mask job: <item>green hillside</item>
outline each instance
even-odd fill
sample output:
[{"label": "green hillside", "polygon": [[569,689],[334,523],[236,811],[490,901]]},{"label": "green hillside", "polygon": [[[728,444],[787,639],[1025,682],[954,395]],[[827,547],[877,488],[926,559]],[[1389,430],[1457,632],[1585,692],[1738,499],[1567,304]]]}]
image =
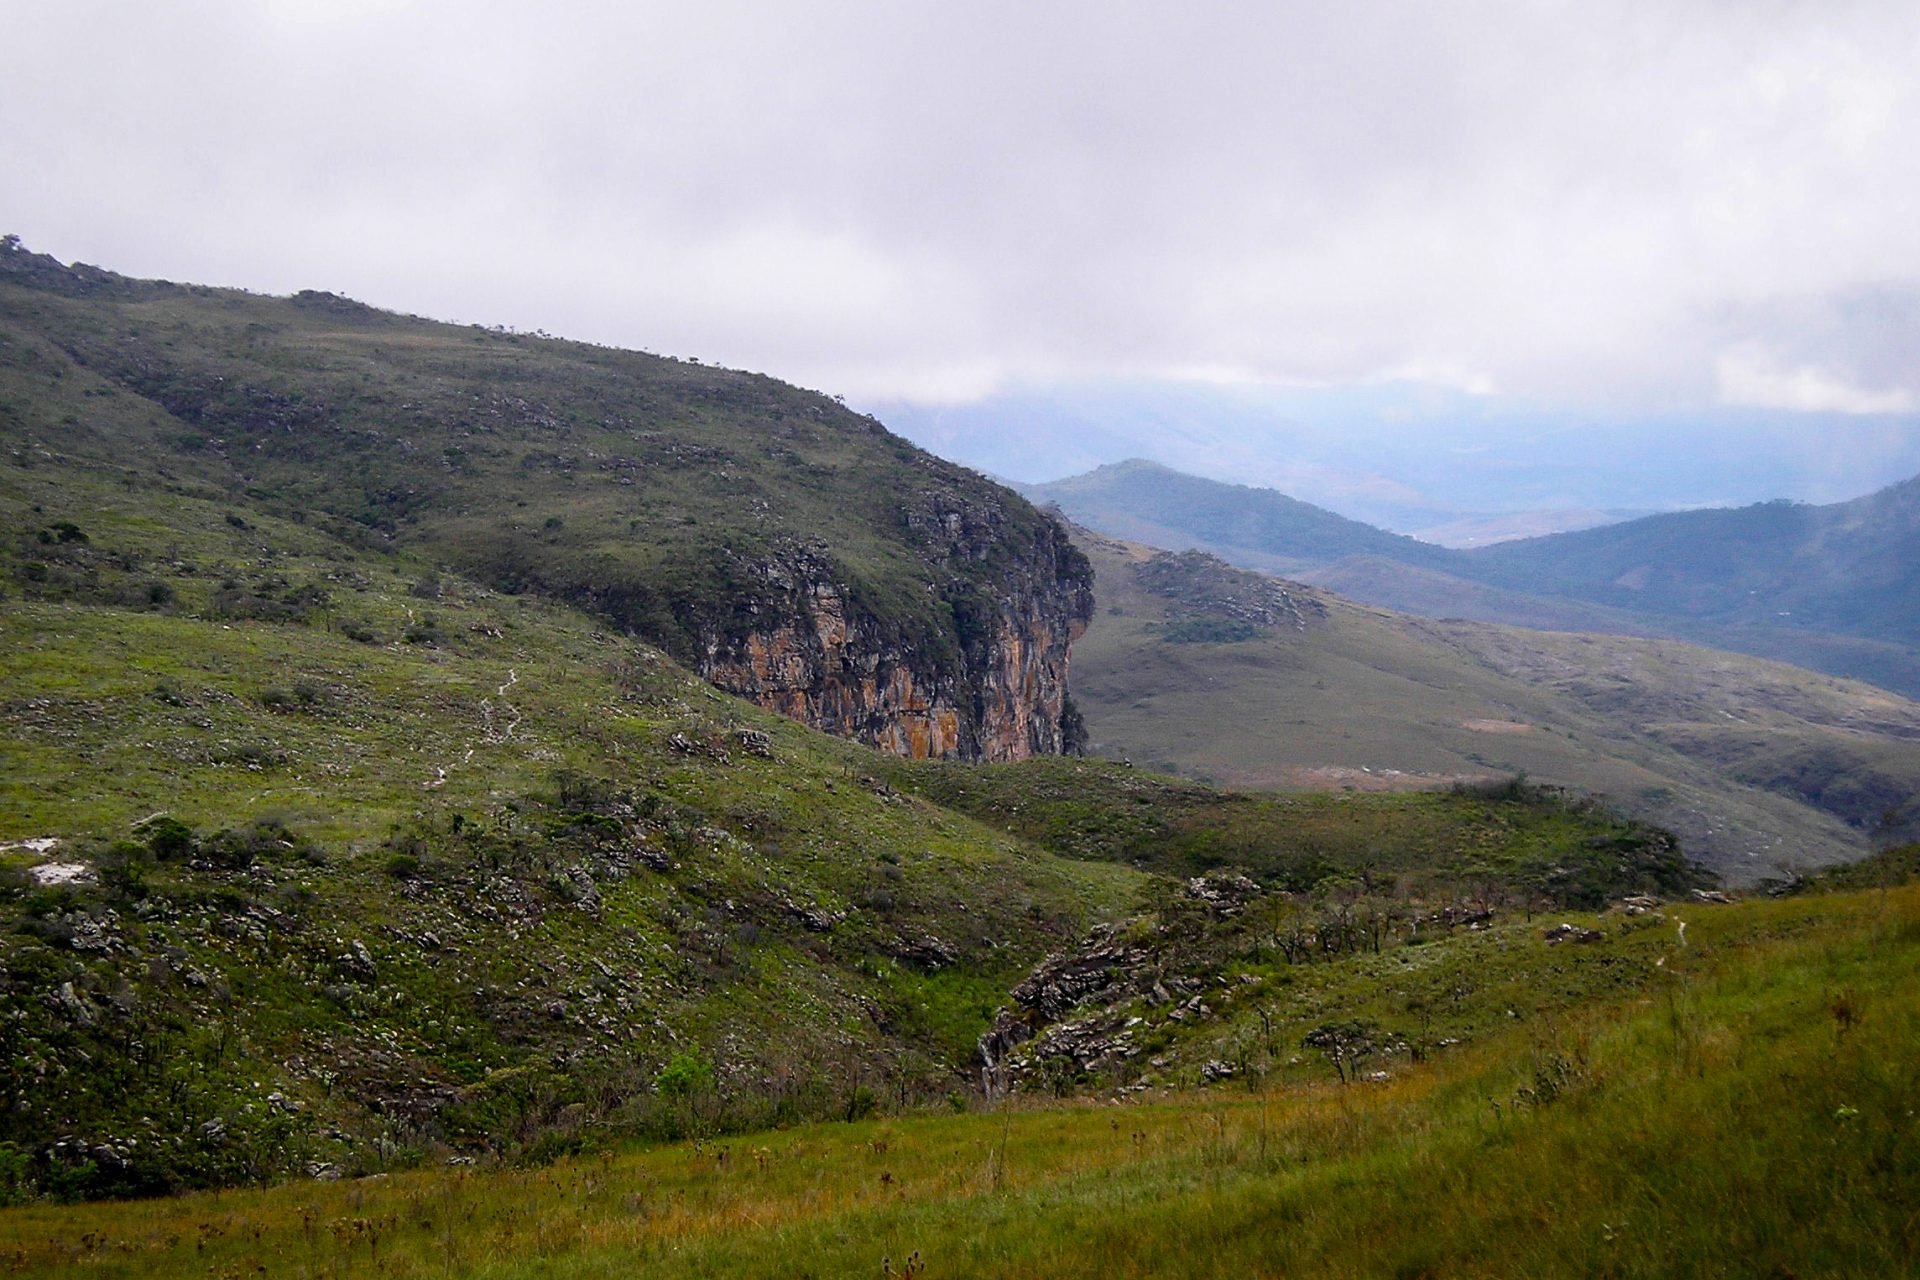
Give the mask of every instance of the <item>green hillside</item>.
[{"label": "green hillside", "polygon": [[[1268,584],[1297,600],[1299,619],[1249,626],[1226,586],[1211,616],[1204,593],[1170,589],[1156,567],[1174,558],[1090,535],[1082,539],[1096,565],[1096,619],[1076,649],[1075,692],[1095,752],[1245,787],[1400,790],[1518,774],[1604,796],[1627,811],[1679,833],[1688,851],[1738,882],[1862,856],[1876,839],[1911,830],[1911,798],[1920,792],[1920,707],[1883,690],[1737,655],[1633,637],[1554,634],[1407,617],[1361,606],[1296,585]],[[1215,562],[1217,583],[1259,579]],[[1239,631],[1195,632],[1207,617]]]},{"label": "green hillside", "polygon": [[1473,577],[1546,594],[1573,597],[1647,614],[1699,619],[1724,625],[1839,632],[1909,646],[1920,645],[1920,477],[1858,499],[1825,507],[1778,501],[1739,508],[1664,514],[1597,529],[1501,544],[1470,553]]},{"label": "green hillside", "polygon": [[1157,547],[1206,549],[1234,565],[1322,585],[1352,599],[1408,613],[1537,628],[1631,635],[1657,635],[1788,662],[1920,697],[1920,478],[1847,503],[1816,507],[1788,502],[1660,515],[1458,552],[1385,532],[1268,490],[1211,481],[1136,460],[1024,490],[1038,501],[1055,503],[1074,521],[1110,536]]},{"label": "green hillside", "polygon": [[[325,296],[277,299],[126,280],[9,251],[0,292],[0,710],[0,1036],[10,1069],[0,1087],[0,1198],[120,1196],[299,1177],[327,1180],[467,1160],[533,1162],[635,1136],[710,1135],[977,1097],[980,1041],[1036,962],[1158,901],[1192,868],[1241,862],[1274,893],[1329,894],[1349,876],[1389,872],[1407,909],[1495,888],[1516,902],[1589,903],[1616,891],[1694,884],[1668,837],[1589,810],[1513,797],[1392,797],[1355,804],[1250,802],[1089,762],[1053,761],[1030,774],[913,765],[721,693],[674,657],[687,636],[625,610],[644,596],[699,631],[723,617],[765,636],[766,598],[726,573],[787,536],[828,538],[813,567],[871,609],[845,636],[855,664],[878,680],[893,647],[937,686],[984,645],[1000,659],[1073,620],[1085,564],[1050,519],[978,478],[944,467],[823,401],[766,380],[622,353],[383,316]],[[1072,840],[1034,826],[1027,793],[1074,792],[1073,825],[1180,833],[1167,850]],[[1065,614],[966,606],[1012,575]],[[1257,591],[1236,606],[1269,621],[1286,610]]]},{"label": "green hillside", "polygon": [[[1906,1275],[1916,1254],[1915,1015],[1910,978],[1920,958],[1920,896],[1908,889],[1673,911],[1674,918],[1580,918],[1602,941],[1551,945],[1534,924],[1460,934],[1382,956],[1292,967],[1308,989],[1250,984],[1217,1015],[1243,1036],[1251,1064],[1296,1060],[1312,1085],[1247,1069],[1200,1092],[1154,1091],[1123,1107],[1047,1106],[798,1127],[742,1141],[644,1146],[535,1169],[456,1169],[110,1206],[34,1206],[0,1211],[0,1251],[31,1275],[160,1277],[235,1274],[446,1276],[1056,1276],[1060,1277]],[[1414,1036],[1461,1005],[1489,1010],[1494,1029],[1470,1045],[1390,1045],[1377,1031],[1350,1084],[1307,1036],[1354,1053],[1358,1039],[1261,1015],[1295,1013],[1341,978],[1371,986],[1376,1016]]]},{"label": "green hillside", "polygon": [[[1050,620],[1061,635],[1085,607],[1086,569],[1055,522],[1003,488],[921,451],[826,397],[759,376],[638,353],[383,313],[328,293],[276,298],[73,269],[10,243],[0,250],[0,434],[10,463],[6,516],[25,537],[63,520],[87,528],[97,493],[188,499],[281,516],[345,547],[414,550],[426,560],[508,594],[536,593],[585,607],[620,632],[642,636],[703,673],[726,672],[739,690],[793,657],[812,667],[767,693],[808,698],[815,721],[873,742],[897,709],[869,705],[861,679],[958,713],[959,755],[987,754],[987,714],[1010,631]],[[53,559],[14,589],[47,600],[97,598],[91,563],[68,572]],[[845,634],[871,649],[871,668],[854,676],[834,671],[833,640]],[[137,574],[166,576],[166,546],[151,547]],[[1030,727],[1039,746],[1058,748],[1056,724]]]}]

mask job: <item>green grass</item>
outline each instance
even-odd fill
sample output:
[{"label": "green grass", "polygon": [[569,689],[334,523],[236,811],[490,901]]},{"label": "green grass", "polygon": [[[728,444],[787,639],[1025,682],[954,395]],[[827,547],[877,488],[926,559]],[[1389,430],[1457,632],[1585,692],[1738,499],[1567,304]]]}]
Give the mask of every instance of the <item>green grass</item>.
[{"label": "green grass", "polygon": [[38,1275],[388,1274],[396,1276],[877,1275],[916,1256],[928,1276],[1908,1275],[1920,1241],[1911,1208],[1920,1185],[1911,1103],[1920,1080],[1910,1049],[1920,1031],[1910,978],[1920,954],[1920,893],[1909,889],[1695,910],[1689,947],[1668,944],[1658,984],[1642,992],[1521,1020],[1480,1043],[1401,1071],[1388,1084],[1217,1091],[1127,1107],[1025,1109],[794,1128],[732,1143],[641,1147],[535,1170],[444,1170],[112,1206],[28,1207],[0,1212],[0,1255]]},{"label": "green grass", "polygon": [[[177,494],[155,522],[151,496],[84,482],[66,491],[31,477],[12,499],[27,535],[0,562],[50,567],[40,595],[0,602],[0,695],[11,729],[0,741],[0,843],[56,836],[52,855],[0,852],[0,939],[9,1077],[7,1140],[33,1151],[38,1184],[113,1193],[280,1176],[314,1162],[358,1171],[402,1167],[445,1151],[563,1151],[625,1131],[685,1123],[651,1093],[660,1064],[690,1046],[715,1063],[724,1090],[698,1122],[728,1127],[838,1110],[857,1086],[893,1099],[940,1097],[971,1079],[971,1049],[1000,994],[1035,960],[1100,917],[1129,909],[1145,880],[1131,869],[1062,860],[879,783],[879,756],[721,694],[648,645],[609,634],[597,618],[538,596],[501,594],[403,551],[351,550],[300,522],[215,499]],[[40,543],[56,493],[83,504],[85,541]],[[196,846],[160,857],[139,823],[161,813],[187,826]],[[87,865],[91,883],[39,889],[26,868],[49,858]],[[85,1152],[135,1143],[124,1170]],[[157,577],[172,588],[161,601],[134,587]],[[370,974],[345,961],[357,943],[368,950]]]},{"label": "green grass", "polygon": [[[1165,623],[1206,608],[1191,592],[1164,588],[1146,551],[1091,536],[1082,538],[1096,566],[1096,617],[1074,652],[1074,691],[1095,753],[1242,788],[1402,790],[1515,774],[1601,796],[1636,817],[1675,831],[1690,854],[1738,883],[1864,856],[1884,810],[1920,785],[1920,707],[1885,691],[1772,663],[1662,641],[1547,633],[1409,618],[1293,587],[1304,615],[1233,643],[1167,643]],[[1227,581],[1213,595],[1228,610],[1251,589]]]},{"label": "green grass", "polygon": [[1048,758],[1016,765],[903,764],[890,767],[890,776],[946,807],[974,815],[1069,857],[1120,862],[1167,874],[1192,875],[1216,868],[1241,869],[1274,886],[1305,890],[1333,878],[1360,879],[1409,892],[1424,884],[1458,890],[1486,881],[1517,892],[1535,892],[1557,903],[1594,905],[1633,892],[1676,893],[1706,882],[1665,833],[1617,816],[1578,797],[1512,782],[1426,793],[1266,794],[1232,792],[1106,762]]}]

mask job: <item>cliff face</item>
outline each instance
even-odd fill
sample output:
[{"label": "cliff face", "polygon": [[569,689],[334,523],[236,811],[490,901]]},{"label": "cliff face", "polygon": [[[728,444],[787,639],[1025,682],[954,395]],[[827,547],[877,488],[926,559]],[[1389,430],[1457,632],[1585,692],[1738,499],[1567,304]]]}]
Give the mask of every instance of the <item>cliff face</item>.
[{"label": "cliff face", "polygon": [[1091,570],[1060,527],[1049,519],[1011,548],[994,540],[1006,534],[989,509],[944,511],[930,526],[946,539],[944,567],[952,571],[934,615],[942,621],[910,630],[866,604],[825,557],[797,552],[760,567],[774,595],[756,606],[754,624],[742,634],[709,637],[700,670],[714,684],[814,726],[909,758],[1012,761],[1061,752],[1070,644],[1084,631],[1092,610]]}]

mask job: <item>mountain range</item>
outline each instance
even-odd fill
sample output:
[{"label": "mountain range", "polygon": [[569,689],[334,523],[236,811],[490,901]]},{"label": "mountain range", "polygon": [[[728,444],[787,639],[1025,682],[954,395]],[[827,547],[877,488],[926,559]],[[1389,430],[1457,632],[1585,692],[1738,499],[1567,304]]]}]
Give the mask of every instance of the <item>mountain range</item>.
[{"label": "mountain range", "polygon": [[[1279,499],[1189,487],[1139,518],[1161,548],[1096,535],[822,397],[757,375],[530,335],[387,314],[323,291],[276,297],[126,277],[33,254],[0,238],[0,1083],[0,1253],[28,1274],[795,1274],[1110,1274],[1118,1239],[1139,1273],[1666,1274],[1677,1231],[1689,1258],[1761,1257],[1782,1274],[1885,1273],[1910,1253],[1911,1000],[1915,848],[1869,849],[1907,836],[1920,708],[1884,690],[1663,639],[1544,632],[1408,617],[1180,547],[1183,522],[1297,570],[1369,563],[1462,585],[1453,554]],[[1473,582],[1491,598],[1637,619],[1623,607]],[[1824,1231],[1751,1251],[1813,1205]]]},{"label": "mountain range", "polygon": [[1868,680],[1909,695],[1920,693],[1920,478],[1854,500],[1822,506],[1784,502],[1666,514],[1469,550],[1443,548],[1380,530],[1270,490],[1205,480],[1137,459],[1050,484],[1021,486],[1024,493],[1103,533],[1174,549],[1200,548],[1245,567],[1302,578],[1355,599],[1415,613],[1563,630],[1667,636],[1796,663],[1820,671]]}]

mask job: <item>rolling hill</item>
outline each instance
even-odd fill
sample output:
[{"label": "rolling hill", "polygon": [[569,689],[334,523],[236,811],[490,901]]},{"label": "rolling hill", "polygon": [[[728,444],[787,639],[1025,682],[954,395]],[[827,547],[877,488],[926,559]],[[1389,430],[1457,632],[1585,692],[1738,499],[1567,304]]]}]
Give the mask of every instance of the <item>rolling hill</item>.
[{"label": "rolling hill", "polygon": [[[762,378],[546,339],[384,316],[327,294],[274,298],[121,278],[5,248],[0,262],[0,893],[0,1200],[131,1195],[300,1177],[328,1180],[454,1160],[540,1160],[629,1137],[699,1136],[978,1097],[979,1043],[1035,964],[1230,856],[1277,893],[1320,896],[1392,859],[1408,912],[1497,888],[1517,902],[1569,904],[1701,882],[1667,832],[1528,793],[1283,802],[1234,796],[1101,762],[1023,759],[1065,740],[1064,647],[1090,609],[1090,567],[1053,519],[988,481],[931,459],[824,399]],[[1167,841],[1071,839],[1030,821],[1053,792],[1076,795],[1086,831],[1160,831]]]},{"label": "rolling hill", "polygon": [[[87,523],[75,469],[98,488],[144,487],[281,515],[350,547],[407,549],[502,592],[536,594],[586,607],[618,632],[644,637],[723,686],[834,732],[910,754],[1005,759],[1059,750],[1068,638],[1085,615],[1087,570],[1056,522],[998,485],[917,449],[826,397],[759,376],[637,353],[383,313],[325,292],[279,298],[131,278],[53,261],[7,242],[0,249],[0,425],[25,498],[54,512],[47,521]],[[54,599],[87,592],[87,581],[53,565],[19,590]]]},{"label": "rolling hill", "polygon": [[1464,551],[1441,548],[1372,528],[1267,490],[1209,481],[1136,460],[1024,491],[1093,530],[1151,546],[1204,549],[1242,567],[1294,577],[1366,602],[1409,613],[1549,629],[1670,637],[1869,681],[1912,697],[1920,690],[1920,478],[1850,502],[1821,506],[1776,502],[1743,508],[1672,513]]},{"label": "rolling hill", "polygon": [[1678,832],[1694,854],[1738,882],[1859,857],[1874,839],[1909,831],[1920,783],[1920,706],[1878,688],[1751,658],[1650,638],[1537,632],[1400,615],[1232,568],[1201,553],[1165,553],[1089,534],[1081,539],[1096,566],[1096,616],[1077,649],[1075,698],[1087,721],[1091,750],[1242,786],[1402,789],[1515,773],[1604,795],[1631,812]]}]

